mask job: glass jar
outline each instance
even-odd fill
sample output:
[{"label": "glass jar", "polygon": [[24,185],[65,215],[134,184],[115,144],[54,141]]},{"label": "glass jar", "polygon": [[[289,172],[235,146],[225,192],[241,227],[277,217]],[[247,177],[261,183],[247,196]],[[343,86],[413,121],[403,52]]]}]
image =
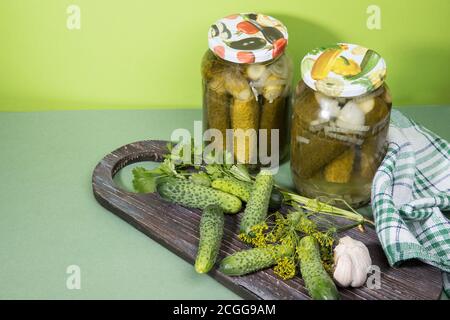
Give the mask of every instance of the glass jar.
[{"label": "glass jar", "polygon": [[360,46],[349,44],[338,44],[333,46],[318,48],[306,55],[302,62],[302,79],[295,90],[291,130],[291,168],[295,185],[299,193],[310,198],[321,198],[336,205],[345,205],[341,200],[356,208],[366,204],[370,199],[371,185],[375,172],[386,154],[386,140],[392,103],[388,87],[384,82],[386,74],[386,66],[384,60],[375,52]]},{"label": "glass jar", "polygon": [[[204,130],[211,129],[218,129],[223,137],[220,147],[225,148],[233,154],[237,162],[247,164],[265,164],[260,162],[261,148],[266,148],[268,157],[276,151],[280,159],[286,157],[288,150],[288,113],[292,75],[291,61],[284,52],[288,37],[286,28],[282,23],[271,17],[260,14],[251,13],[231,15],[216,22],[209,30],[209,49],[204,56],[202,62],[203,98],[203,118]],[[237,129],[242,129],[246,135],[240,140]],[[272,140],[270,135],[278,133],[278,139]],[[266,135],[260,133],[265,131]]]}]

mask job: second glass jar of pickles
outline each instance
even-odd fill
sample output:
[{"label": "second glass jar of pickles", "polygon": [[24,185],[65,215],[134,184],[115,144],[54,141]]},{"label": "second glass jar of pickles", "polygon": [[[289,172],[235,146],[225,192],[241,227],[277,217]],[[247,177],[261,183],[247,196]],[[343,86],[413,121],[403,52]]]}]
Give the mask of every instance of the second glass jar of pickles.
[{"label": "second glass jar of pickles", "polygon": [[384,81],[386,74],[386,66],[384,60],[374,51],[354,44],[337,44],[332,46],[317,48],[306,55],[302,62],[302,78],[295,91],[291,129],[291,168],[295,185],[300,193],[311,198],[324,198],[336,205],[343,204],[339,199],[345,200],[352,207],[359,207],[369,201],[372,179],[386,152],[386,140],[392,103],[390,93]]},{"label": "second glass jar of pickles", "polygon": [[[260,14],[249,13],[230,15],[216,22],[209,30],[209,49],[204,56],[202,63],[204,129],[217,129],[223,134],[223,146],[227,146],[225,137],[228,129],[255,130],[256,135],[245,135],[245,147],[240,148],[236,146],[237,138],[232,134],[235,159],[239,162],[249,164],[257,162],[258,150],[262,142],[258,133],[258,129],[267,129],[267,137],[264,142],[270,155],[277,148],[280,158],[286,157],[288,149],[288,110],[290,86],[292,71],[291,62],[284,52],[287,43],[288,35],[285,26],[279,21],[271,17]],[[270,136],[273,129],[279,129],[279,146],[272,146]]]}]

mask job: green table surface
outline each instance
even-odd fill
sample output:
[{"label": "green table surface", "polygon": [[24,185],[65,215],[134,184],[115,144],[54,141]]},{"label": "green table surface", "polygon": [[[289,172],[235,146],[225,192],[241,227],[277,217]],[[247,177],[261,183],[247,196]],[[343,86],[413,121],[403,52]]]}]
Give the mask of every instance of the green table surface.
[{"label": "green table surface", "polygon": [[[0,113],[0,298],[7,299],[72,299],[238,299],[239,297],[208,276],[196,274],[192,266],[99,205],[93,197],[91,185],[91,175],[95,166],[102,157],[114,149],[130,142],[148,139],[169,139],[173,129],[183,127],[193,129],[193,120],[201,120],[201,110],[130,110],[124,111],[68,111],[25,113]],[[446,139],[450,139],[450,107],[431,107],[406,107],[399,109]],[[81,290],[70,290],[66,288],[67,268],[71,265],[78,265],[81,270]],[[285,163],[276,179],[286,186],[291,184],[288,167]],[[116,180],[125,187],[129,187],[130,169],[126,167]]]}]

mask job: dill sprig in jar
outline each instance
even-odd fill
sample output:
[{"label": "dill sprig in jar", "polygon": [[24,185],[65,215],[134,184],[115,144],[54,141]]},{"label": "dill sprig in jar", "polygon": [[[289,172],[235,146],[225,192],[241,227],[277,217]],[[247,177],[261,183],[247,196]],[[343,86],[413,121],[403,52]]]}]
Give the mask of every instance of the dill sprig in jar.
[{"label": "dill sprig in jar", "polygon": [[[288,110],[292,72],[291,62],[285,53],[288,37],[286,27],[279,21],[269,16],[251,13],[231,15],[221,19],[211,26],[208,35],[209,49],[204,56],[202,63],[204,130],[215,129],[222,133],[223,140],[210,139],[220,147],[231,152],[239,163],[250,164],[263,164],[257,149],[266,147],[268,156],[278,153],[278,159],[286,157],[288,149]],[[260,134],[260,129],[266,129],[266,134]],[[275,133],[276,138],[272,141],[271,136]],[[227,138],[227,128],[230,133]]]},{"label": "dill sprig in jar", "polygon": [[392,103],[388,87],[384,82],[386,75],[386,64],[379,54],[374,51],[357,45],[341,43],[314,49],[303,58],[301,65],[302,79],[296,88],[294,97],[291,136],[291,168],[296,188],[301,194],[311,198],[322,197],[338,205],[343,202],[333,200],[344,200],[355,208],[361,206],[370,200],[371,185],[375,172],[386,154],[386,140]]}]

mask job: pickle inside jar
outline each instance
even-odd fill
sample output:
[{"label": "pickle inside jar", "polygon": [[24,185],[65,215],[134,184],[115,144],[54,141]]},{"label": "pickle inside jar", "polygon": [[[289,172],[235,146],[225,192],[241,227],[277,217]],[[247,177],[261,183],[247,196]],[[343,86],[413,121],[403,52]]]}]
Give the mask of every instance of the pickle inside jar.
[{"label": "pickle inside jar", "polygon": [[[207,54],[202,65],[202,73],[204,81],[204,115],[206,119],[205,129],[214,128],[219,130],[224,136],[223,148],[227,145],[226,140],[226,129],[243,130],[246,134],[244,139],[239,139],[246,142],[238,151],[237,145],[238,137],[233,135],[234,156],[237,161],[248,164],[255,162],[258,156],[258,148],[261,144],[258,133],[258,129],[267,129],[267,141],[263,141],[269,149],[268,155],[273,153],[270,136],[273,129],[280,129],[279,140],[280,155],[285,155],[286,145],[288,102],[290,74],[289,66],[283,67],[279,62],[276,66],[273,64],[281,58],[266,64],[236,64],[227,62],[218,58],[212,54]],[[256,134],[251,131],[245,131],[252,128]]]}]

